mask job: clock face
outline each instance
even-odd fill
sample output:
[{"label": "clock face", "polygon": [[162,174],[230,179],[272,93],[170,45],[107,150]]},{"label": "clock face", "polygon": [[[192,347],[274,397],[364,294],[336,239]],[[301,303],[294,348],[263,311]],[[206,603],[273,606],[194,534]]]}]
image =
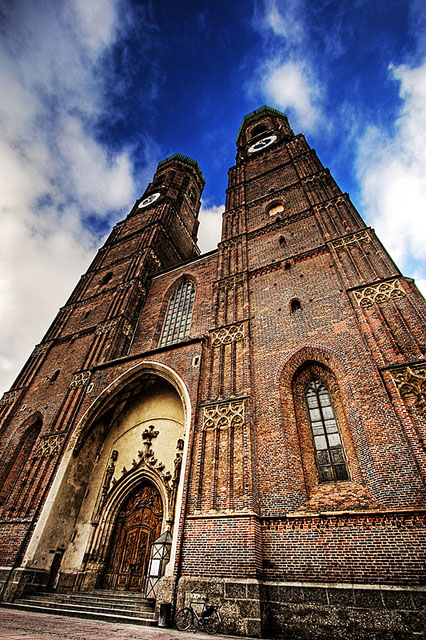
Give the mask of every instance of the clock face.
[{"label": "clock face", "polygon": [[272,135],[264,138],[263,138],[249,147],[248,152],[250,153],[254,153],[263,149],[272,144],[276,141],[277,137],[276,135]]},{"label": "clock face", "polygon": [[160,196],[160,194],[161,193],[157,192],[147,197],[139,203],[138,208],[143,208],[151,204],[157,200]]}]

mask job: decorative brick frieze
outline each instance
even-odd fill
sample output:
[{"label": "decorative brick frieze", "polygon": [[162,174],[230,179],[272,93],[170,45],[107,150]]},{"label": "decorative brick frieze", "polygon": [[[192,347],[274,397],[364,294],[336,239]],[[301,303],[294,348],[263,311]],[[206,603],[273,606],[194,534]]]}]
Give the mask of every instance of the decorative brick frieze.
[{"label": "decorative brick frieze", "polygon": [[74,374],[70,387],[72,389],[78,388],[84,386],[89,383],[91,376],[91,372],[89,371],[83,371]]},{"label": "decorative brick frieze", "polygon": [[319,211],[324,210],[328,210],[328,209],[333,207],[337,204],[348,204],[348,197],[345,195],[341,195],[337,197],[332,199],[331,199],[326,202],[315,205],[315,208]]},{"label": "decorative brick frieze", "polygon": [[350,245],[358,243],[371,243],[371,239],[367,231],[362,231],[351,235],[340,238],[331,242],[331,245],[336,249],[344,248]]},{"label": "decorative brick frieze", "polygon": [[95,334],[96,328],[97,327],[93,326],[81,331],[64,335],[55,339],[55,345],[57,345],[83,338],[92,334]]},{"label": "decorative brick frieze", "polygon": [[36,357],[44,354],[48,351],[52,344],[51,340],[50,342],[43,343],[36,345],[31,356]]},{"label": "decorative brick frieze", "polygon": [[0,401],[0,407],[10,405],[14,403],[19,395],[21,391],[19,388],[18,390],[14,390],[10,391],[4,393]]},{"label": "decorative brick frieze", "polygon": [[219,289],[228,290],[233,288],[238,285],[242,285],[244,281],[244,274],[236,274],[238,275],[233,275],[225,277],[220,280],[218,284]]},{"label": "decorative brick frieze", "polygon": [[287,264],[291,262],[302,262],[323,254],[329,253],[329,248],[325,245],[316,248],[312,250],[301,253],[297,255],[290,256],[281,261],[260,267],[249,272],[249,276],[250,278],[272,272],[284,267]]},{"label": "decorative brick frieze", "polygon": [[426,408],[426,362],[402,366],[388,370],[396,386],[401,397],[411,396],[415,396],[420,405],[423,409]]},{"label": "decorative brick frieze", "polygon": [[[284,265],[284,264],[283,260],[279,262],[275,262],[275,263],[264,266],[249,272],[249,278],[251,278],[278,270],[279,269]],[[284,261],[288,263],[288,260]]]},{"label": "decorative brick frieze", "polygon": [[399,279],[395,279],[389,281],[378,283],[374,285],[370,285],[352,292],[359,307],[371,308],[375,303],[383,303],[388,301],[391,299],[399,299],[405,296],[406,292],[403,288]]},{"label": "decorative brick frieze", "polygon": [[122,333],[127,336],[131,336],[133,332],[133,327],[130,322],[125,319],[124,318],[121,329]]},{"label": "decorative brick frieze", "polygon": [[314,215],[313,214],[312,209],[307,209],[299,213],[292,215],[286,215],[282,218],[280,213],[278,217],[274,222],[263,227],[259,229],[253,231],[248,234],[248,238],[251,239],[259,237],[265,234],[289,225],[294,223],[308,218]]},{"label": "decorative brick frieze", "polygon": [[323,170],[311,176],[309,176],[303,179],[304,184],[305,183],[312,183],[319,180],[319,179],[328,178],[330,177],[330,173],[328,169],[323,169]]},{"label": "decorative brick frieze", "polygon": [[[115,318],[102,323],[96,327],[96,335],[100,335],[108,332],[111,330],[116,328],[119,323],[120,319],[119,318]],[[124,319],[122,323],[121,330],[124,335],[128,336],[132,334],[133,330],[131,323]]]},{"label": "decorative brick frieze", "polygon": [[96,335],[100,335],[106,333],[117,326],[118,320],[119,319],[112,319],[114,320],[109,320],[97,326],[96,331]]},{"label": "decorative brick frieze", "polygon": [[210,338],[212,347],[218,347],[224,344],[229,344],[233,342],[237,342],[244,339],[245,331],[244,324],[237,324],[226,327],[220,329],[212,332]]},{"label": "decorative brick frieze", "polygon": [[55,455],[59,452],[61,446],[64,440],[64,434],[52,434],[40,437],[34,452],[33,457],[37,458]]},{"label": "decorative brick frieze", "polygon": [[203,407],[203,429],[227,429],[231,427],[242,426],[245,422],[245,400],[236,400]]},{"label": "decorative brick frieze", "polygon": [[[294,262],[301,262],[318,256],[329,252],[328,248],[324,245],[325,246],[320,246],[310,251],[307,251],[291,257]],[[285,264],[289,260],[286,260],[282,262]]]}]

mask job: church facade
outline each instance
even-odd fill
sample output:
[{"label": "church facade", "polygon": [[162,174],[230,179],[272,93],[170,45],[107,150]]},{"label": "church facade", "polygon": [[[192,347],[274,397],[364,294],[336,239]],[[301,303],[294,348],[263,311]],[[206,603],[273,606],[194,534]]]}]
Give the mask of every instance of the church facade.
[{"label": "church facade", "polygon": [[292,131],[285,114],[265,106],[245,116],[238,133],[236,164],[230,170],[221,240],[217,249],[201,256],[196,243],[203,174],[195,160],[178,154],[161,161],[151,183],[123,221],[117,224],[12,386],[1,398],[0,535],[0,574],[3,600],[12,601],[22,594],[48,587],[59,592],[107,589],[141,592],[158,603],[179,606],[195,591],[220,604],[227,632],[248,636],[411,638],[421,634],[425,621],[420,612],[425,596],[426,361],[426,306],[412,279],[403,276],[377,238],[303,138]]}]

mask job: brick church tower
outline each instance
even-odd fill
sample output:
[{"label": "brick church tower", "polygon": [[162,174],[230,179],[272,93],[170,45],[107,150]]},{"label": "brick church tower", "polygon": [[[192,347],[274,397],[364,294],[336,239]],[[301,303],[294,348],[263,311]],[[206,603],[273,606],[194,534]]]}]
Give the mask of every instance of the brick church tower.
[{"label": "brick church tower", "polygon": [[236,164],[230,169],[221,240],[216,250],[200,256],[196,243],[203,176],[197,162],[178,153],[160,162],[152,182],[124,221],[118,223],[11,388],[1,399],[0,572],[3,600],[9,603],[46,587],[58,594],[110,590],[142,593],[157,605],[181,606],[194,590],[221,605],[225,631],[247,636],[334,638],[417,637],[423,631],[420,609],[425,597],[426,353],[426,306],[412,279],[405,278],[302,136],[293,134],[285,114],[265,106],[245,116],[238,133]]}]

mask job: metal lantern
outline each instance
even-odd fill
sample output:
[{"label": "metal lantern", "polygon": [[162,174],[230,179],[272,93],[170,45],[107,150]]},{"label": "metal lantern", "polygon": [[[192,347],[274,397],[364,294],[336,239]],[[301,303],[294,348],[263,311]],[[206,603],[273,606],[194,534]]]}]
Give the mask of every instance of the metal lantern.
[{"label": "metal lantern", "polygon": [[156,599],[156,588],[159,580],[164,573],[165,566],[169,563],[172,541],[172,536],[169,530],[167,530],[152,544],[148,570],[148,574],[145,587],[145,598]]}]

